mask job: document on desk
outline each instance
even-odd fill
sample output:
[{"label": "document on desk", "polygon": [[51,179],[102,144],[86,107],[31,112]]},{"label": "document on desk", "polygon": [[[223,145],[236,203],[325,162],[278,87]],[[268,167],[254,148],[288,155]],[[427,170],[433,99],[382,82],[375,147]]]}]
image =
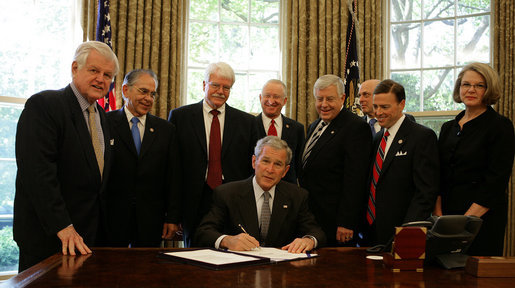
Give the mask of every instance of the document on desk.
[{"label": "document on desk", "polygon": [[250,251],[235,251],[235,253],[261,257],[269,258],[271,262],[279,262],[284,261],[297,260],[319,256],[317,254],[305,253],[291,253],[286,250],[278,249],[280,248],[266,247],[260,247]]},{"label": "document on desk", "polygon": [[270,259],[254,255],[244,255],[237,253],[233,253],[229,251],[225,251],[212,249],[199,249],[197,250],[177,251],[169,252],[165,252],[160,255],[161,257],[175,260],[179,262],[195,265],[216,270],[220,270],[234,267],[270,263]]}]

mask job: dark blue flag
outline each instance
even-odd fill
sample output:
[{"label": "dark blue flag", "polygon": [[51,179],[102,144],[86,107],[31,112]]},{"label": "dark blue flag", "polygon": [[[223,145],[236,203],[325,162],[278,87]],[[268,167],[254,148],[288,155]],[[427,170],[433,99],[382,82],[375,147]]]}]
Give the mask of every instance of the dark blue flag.
[{"label": "dark blue flag", "polygon": [[358,85],[359,81],[359,75],[358,54],[357,43],[356,26],[357,22],[356,7],[356,1],[353,1],[354,5],[352,11],[349,11],[350,15],[349,16],[347,31],[347,41],[345,61],[345,77],[344,81],[345,85],[345,99],[344,103],[345,107],[356,113],[358,112],[357,97],[359,89]]},{"label": "dark blue flag", "polygon": [[[110,47],[112,48],[111,30],[111,26],[109,10],[109,0],[99,0],[98,3],[97,26],[96,31],[96,41],[104,42]],[[98,103],[103,107],[105,111],[110,111],[116,109],[115,84],[116,83],[112,82],[108,94],[103,98],[98,100]]]}]

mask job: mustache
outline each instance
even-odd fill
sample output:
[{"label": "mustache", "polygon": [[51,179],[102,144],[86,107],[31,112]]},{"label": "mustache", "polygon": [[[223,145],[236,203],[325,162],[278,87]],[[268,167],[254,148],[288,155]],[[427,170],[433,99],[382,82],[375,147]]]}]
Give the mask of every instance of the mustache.
[{"label": "mustache", "polygon": [[217,97],[218,98],[225,99],[225,95],[216,93],[210,95],[213,97]]}]

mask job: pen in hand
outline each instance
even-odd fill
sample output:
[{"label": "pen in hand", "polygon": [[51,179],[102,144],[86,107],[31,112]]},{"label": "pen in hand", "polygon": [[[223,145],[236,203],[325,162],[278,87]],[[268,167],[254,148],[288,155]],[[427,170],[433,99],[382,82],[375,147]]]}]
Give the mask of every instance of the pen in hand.
[{"label": "pen in hand", "polygon": [[244,233],[248,235],[248,234],[244,228],[241,224],[238,224],[238,225]]},{"label": "pen in hand", "polygon": [[[241,224],[238,224],[238,225],[243,232],[244,234],[245,232],[245,234],[250,236]],[[252,250],[260,250],[260,247],[258,246],[251,249]]]}]

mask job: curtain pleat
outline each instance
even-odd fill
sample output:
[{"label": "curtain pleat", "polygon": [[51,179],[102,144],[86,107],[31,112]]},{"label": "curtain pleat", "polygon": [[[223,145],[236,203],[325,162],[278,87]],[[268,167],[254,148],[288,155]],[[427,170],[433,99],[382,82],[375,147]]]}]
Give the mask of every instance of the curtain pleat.
[{"label": "curtain pleat", "polygon": [[[497,111],[501,114],[507,117],[514,123],[515,116],[515,103],[514,99],[515,95],[515,24],[515,5],[514,1],[508,0],[496,0],[493,7],[494,15],[494,60],[493,62],[494,68],[499,74],[503,90],[503,94],[496,106]],[[508,190],[508,221],[505,238],[505,247],[504,252],[506,256],[515,256],[515,201],[514,188],[515,184],[514,179],[514,170],[512,166],[512,176],[509,181]]]},{"label": "curtain pleat", "polygon": [[[327,74],[333,74],[344,77],[347,30],[349,12],[353,4],[352,0],[299,1],[285,0],[282,4],[283,14],[282,27],[286,32],[283,36],[283,67],[283,78],[288,88],[288,100],[286,110],[287,115],[306,125],[318,118],[312,89],[315,82],[320,76]],[[360,79],[381,78],[383,72],[382,55],[383,51],[381,21],[381,1],[358,1],[358,27],[357,31],[360,59]],[[371,60],[363,58],[373,56]],[[369,12],[375,13],[370,16]],[[363,69],[362,63],[366,65]]]},{"label": "curtain pleat", "polygon": [[[112,45],[120,63],[120,71],[116,78],[116,96],[117,109],[123,105],[121,89],[124,75],[134,69],[151,69],[158,75],[159,85],[157,91],[159,95],[155,101],[151,113],[165,119],[170,110],[180,106],[181,95],[183,91],[181,83],[186,79],[181,72],[184,68],[186,27],[188,0],[171,1],[163,0],[129,0],[127,1],[110,1],[110,11],[112,31]],[[83,0],[83,10],[82,26],[84,30],[84,41],[95,39],[96,14],[97,0]]]}]

